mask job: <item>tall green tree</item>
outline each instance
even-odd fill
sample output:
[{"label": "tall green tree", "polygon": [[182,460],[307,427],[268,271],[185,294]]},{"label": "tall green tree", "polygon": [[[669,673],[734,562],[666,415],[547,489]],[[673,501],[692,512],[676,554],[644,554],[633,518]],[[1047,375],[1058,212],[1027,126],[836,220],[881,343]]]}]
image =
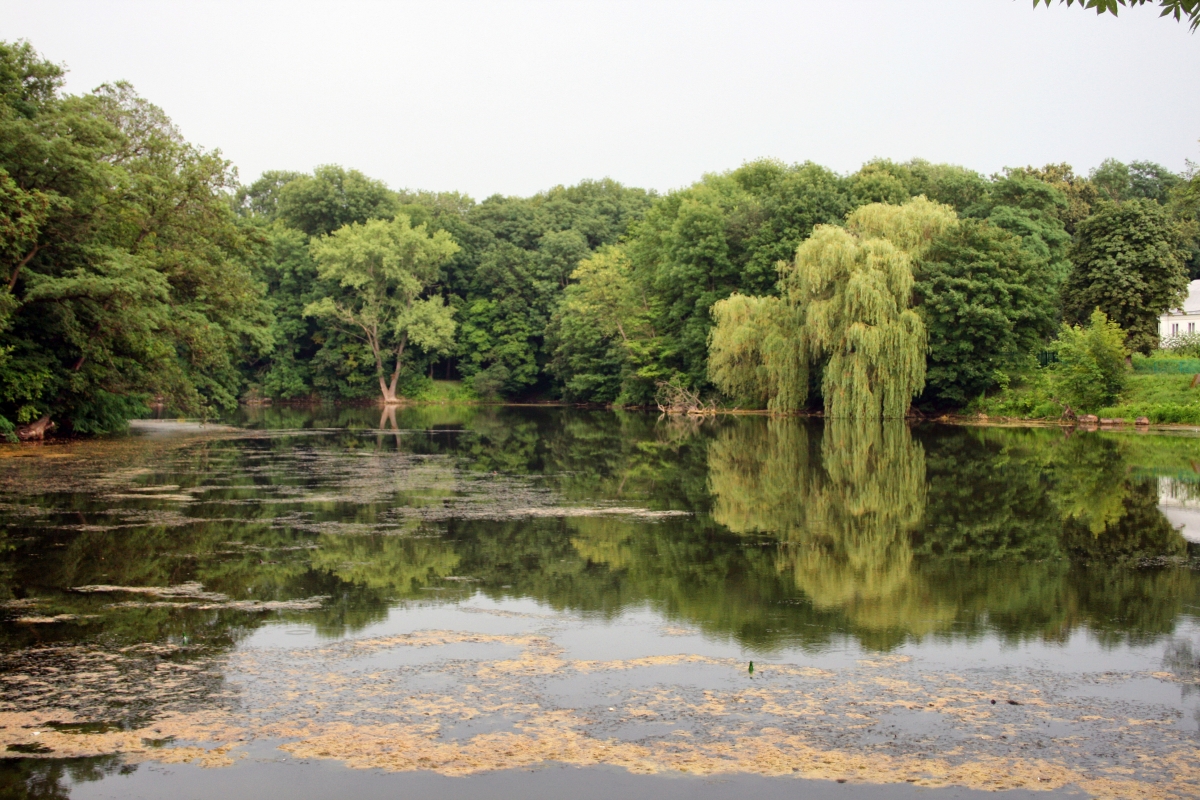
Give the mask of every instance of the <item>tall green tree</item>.
[{"label": "tall green tree", "polygon": [[921,317],[910,306],[913,290],[913,265],[937,237],[958,223],[954,209],[917,197],[902,206],[875,203],[858,209],[847,219],[847,227],[821,226],[798,248],[794,264],[781,270],[781,303],[755,303],[736,296],[717,303],[713,312],[719,322],[711,337],[713,380],[726,393],[747,393],[757,384],[773,410],[789,411],[799,407],[807,398],[810,369],[819,368],[826,416],[870,419],[902,417],[925,383],[927,336]]},{"label": "tall green tree", "polygon": [[1142,198],[1156,201],[1165,205],[1169,200],[1172,190],[1181,183],[1181,178],[1156,162],[1136,161],[1126,164],[1111,158],[1106,160],[1090,173],[1089,179],[1107,199],[1118,202],[1134,198]]},{"label": "tall green tree", "polygon": [[0,216],[15,233],[0,249],[5,262],[0,343],[0,416],[23,423],[37,416],[53,418],[65,429],[92,433],[122,427],[128,417],[144,410],[143,399],[154,394],[183,412],[234,406],[242,383],[237,364],[247,355],[270,348],[265,306],[244,260],[248,249],[227,202],[234,171],[219,153],[200,150],[185,141],[164,113],[123,84],[106,85],[82,97],[62,94],[62,69],[41,59],[29,44],[0,44],[0,203]]},{"label": "tall green tree", "polygon": [[629,398],[621,396],[624,386],[654,377],[638,373],[650,363],[656,337],[647,300],[634,280],[630,260],[622,247],[605,247],[580,263],[573,273],[552,321],[549,336],[553,354],[549,368],[562,383],[564,397],[569,400],[611,403],[629,402]]},{"label": "tall green tree", "polygon": [[[348,170],[336,165],[324,165],[316,168],[312,175],[300,175],[281,182],[288,174],[266,173],[259,183],[267,181],[266,185],[260,187],[259,195],[263,204],[274,200],[274,213],[288,225],[312,236],[326,235],[351,223],[363,223],[368,220],[390,218],[398,211],[399,203],[395,194],[382,182],[367,177],[357,170]],[[275,190],[271,183],[280,183]]]},{"label": "tall green tree", "polygon": [[[1009,179],[1032,179],[1058,190],[1066,201],[1066,205],[1056,202],[1048,203],[1043,201],[1038,203],[1042,210],[1051,212],[1060,219],[1069,234],[1074,234],[1077,224],[1092,213],[1092,208],[1100,199],[1099,189],[1088,179],[1076,174],[1070,164],[1063,163],[1034,167],[1006,168],[1002,175]],[[1037,197],[1036,189],[1028,183],[1020,182],[1012,186],[1021,194]]]},{"label": "tall green tree", "polygon": [[926,397],[941,403],[961,405],[997,384],[1000,374],[1047,341],[1055,329],[1062,274],[1038,249],[1024,247],[1021,237],[987,221],[965,219],[934,239],[917,264],[915,293],[929,339]]},{"label": "tall green tree", "polygon": [[709,312],[714,303],[736,292],[758,295],[773,293],[778,276],[776,263],[794,256],[795,248],[812,234],[815,225],[840,223],[854,205],[846,181],[830,171],[810,163],[789,166],[774,160],[752,162],[728,173],[707,176],[692,187],[670,194],[659,202],[630,236],[628,249],[636,280],[643,286],[653,311],[653,325],[660,339],[657,355],[659,379],[676,381],[696,389],[707,386],[708,335],[714,321]]},{"label": "tall green tree", "polygon": [[629,188],[611,180],[585,181],[570,187],[559,186],[529,198],[493,196],[478,204],[456,195],[417,195],[410,199],[426,209],[432,226],[448,230],[463,248],[446,266],[446,288],[452,302],[459,308],[461,325],[455,356],[456,369],[481,394],[513,397],[552,389],[550,321],[576,266],[599,248],[616,243],[651,205],[654,196],[642,190]]},{"label": "tall green tree", "polygon": [[1074,268],[1066,283],[1063,299],[1064,317],[1068,323],[1077,324],[1087,321],[1098,308],[1125,330],[1131,350],[1148,354],[1159,344],[1158,323],[1161,314],[1180,305],[1188,284],[1185,262],[1184,239],[1179,223],[1156,201],[1144,199],[1134,199],[1119,203],[1105,203],[1091,216],[1079,224],[1072,256]]},{"label": "tall green tree", "polygon": [[316,372],[314,361],[324,343],[330,342],[329,331],[317,320],[304,314],[307,305],[320,299],[325,289],[319,282],[316,266],[312,258],[307,234],[276,221],[253,231],[254,255],[252,262],[257,278],[263,283],[272,314],[271,332],[274,346],[271,351],[246,363],[257,387],[265,397],[288,400],[311,396],[314,391]]},{"label": "tall green tree", "polygon": [[413,229],[407,217],[401,214],[391,221],[372,220],[362,224],[353,223],[313,242],[311,248],[320,278],[333,288],[333,294],[306,306],[305,315],[328,318],[369,346],[384,405],[400,402],[396,392],[409,344],[427,351],[446,351],[452,346],[454,330],[453,310],[445,305],[440,295],[430,293],[441,266],[458,248],[446,231],[428,232],[423,224]]}]

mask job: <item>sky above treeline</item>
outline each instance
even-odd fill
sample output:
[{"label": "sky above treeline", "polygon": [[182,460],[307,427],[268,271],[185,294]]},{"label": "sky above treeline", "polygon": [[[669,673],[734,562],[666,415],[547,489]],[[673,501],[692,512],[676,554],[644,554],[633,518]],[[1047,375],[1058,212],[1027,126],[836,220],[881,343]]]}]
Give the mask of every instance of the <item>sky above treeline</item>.
[{"label": "sky above treeline", "polygon": [[234,2],[170,3],[127,0],[0,0],[0,39],[28,39],[48,58],[69,66],[68,91],[79,92],[121,78],[168,112],[191,142],[224,151],[247,183],[267,169],[309,170],[325,162],[356,168],[397,188],[459,190],[481,199],[494,193],[527,195],[554,185],[601,177],[664,191],[760,157],[816,162],[847,173],[874,157],[952,162],[990,173],[1007,166],[1067,161],[1084,173],[1106,158],[1154,160],[1177,172],[1200,157],[1200,96],[1192,82],[1200,67],[1200,36],[1148,7],[1122,10],[1118,19],[1064,6],[1031,8],[1030,0],[781,0],[777,2],[684,0],[353,2]]}]

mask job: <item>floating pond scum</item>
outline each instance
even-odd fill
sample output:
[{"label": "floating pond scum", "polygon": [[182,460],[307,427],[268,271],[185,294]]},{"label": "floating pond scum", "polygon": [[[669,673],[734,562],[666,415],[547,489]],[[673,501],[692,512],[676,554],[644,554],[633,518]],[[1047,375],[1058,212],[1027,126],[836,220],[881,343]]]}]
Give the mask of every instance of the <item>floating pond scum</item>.
[{"label": "floating pond scum", "polygon": [[0,795],[18,797],[219,797],[440,796],[870,797],[1071,796],[1177,798],[1200,795],[1200,578],[1197,547],[1173,516],[1193,502],[1195,483],[1179,477],[1200,460],[1200,437],[888,423],[851,427],[764,417],[659,420],[652,416],[559,408],[400,408],[386,431],[370,408],[308,421],[262,413],[218,427],[178,426],[106,441],[5,447],[0,471]]}]

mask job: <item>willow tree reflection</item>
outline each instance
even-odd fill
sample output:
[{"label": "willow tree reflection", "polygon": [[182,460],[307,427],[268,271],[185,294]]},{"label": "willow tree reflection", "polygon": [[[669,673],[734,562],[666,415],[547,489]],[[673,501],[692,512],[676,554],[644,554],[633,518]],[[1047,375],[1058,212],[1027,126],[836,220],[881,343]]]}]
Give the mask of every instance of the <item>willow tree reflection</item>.
[{"label": "willow tree reflection", "polygon": [[770,419],[753,426],[752,433],[743,428],[725,430],[709,450],[709,484],[714,497],[713,518],[739,534],[772,533],[784,543],[777,554],[776,569],[789,575],[817,608],[843,610],[855,626],[870,629],[934,627],[954,617],[954,604],[938,603],[913,569],[913,552],[910,534],[923,518],[926,490],[924,450],[902,420],[829,419],[823,429],[794,419]]},{"label": "willow tree reflection", "polygon": [[[1187,544],[1158,509],[1158,481],[1200,481],[1200,439],[908,425],[738,417],[675,425],[647,415],[535,409],[397,409],[398,430],[376,436],[376,411],[336,412],[341,429],[309,433],[295,409],[279,415],[289,431],[173,444],[128,441],[79,446],[88,459],[0,461],[6,505],[0,507],[0,599],[40,597],[39,614],[78,614],[79,622],[38,628],[0,619],[0,647],[58,637],[133,642],[185,637],[223,648],[278,615],[311,622],[332,637],[382,618],[390,604],[484,592],[498,599],[527,597],[570,612],[616,614],[630,607],[651,607],[673,621],[764,649],[784,643],[819,646],[846,634],[879,649],[927,635],[1063,638],[1083,626],[1107,639],[1168,633],[1200,595],[1200,575],[1171,565],[1188,557]],[[318,610],[259,612],[114,605],[116,598],[66,591],[83,583],[165,587],[191,581],[235,601],[328,598]],[[657,520],[593,513],[603,505],[690,512]]]},{"label": "willow tree reflection", "polygon": [[[1144,440],[1106,436],[1066,436],[1060,431],[926,427],[913,434],[905,424],[864,424],[831,419],[822,426],[789,419],[757,420],[725,428],[710,446],[708,464],[714,519],[739,536],[766,535],[779,542],[774,563],[817,608],[840,613],[863,642],[880,647],[931,634],[980,635],[989,630],[1015,640],[1031,636],[1059,640],[1083,624],[1103,637],[1155,635],[1170,631],[1200,587],[1194,572],[1168,566],[1187,557],[1187,543],[1159,511],[1157,481],[1142,476],[1148,465],[1163,461]],[[1196,456],[1200,443],[1194,441],[1187,451]]]}]

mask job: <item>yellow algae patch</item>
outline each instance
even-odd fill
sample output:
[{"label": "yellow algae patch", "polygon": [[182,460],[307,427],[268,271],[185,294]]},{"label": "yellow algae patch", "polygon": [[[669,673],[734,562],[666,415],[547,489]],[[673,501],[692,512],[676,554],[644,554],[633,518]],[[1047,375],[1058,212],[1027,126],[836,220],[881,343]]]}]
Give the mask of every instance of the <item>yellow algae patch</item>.
[{"label": "yellow algae patch", "polygon": [[910,662],[912,658],[906,655],[889,655],[887,656],[880,656],[868,659],[861,659],[856,662],[859,666],[866,667],[889,667]]},{"label": "yellow algae patch", "polygon": [[679,637],[695,635],[697,631],[687,628],[672,626],[666,626],[659,629],[659,634],[666,636]]},{"label": "yellow algae patch", "polygon": [[[824,670],[800,664],[763,664],[751,678],[740,660],[685,653],[603,661],[571,659],[547,633],[504,635],[448,630],[429,630],[292,649],[243,651],[218,660],[154,661],[155,648],[130,648],[128,653],[76,652],[63,673],[32,669],[5,675],[7,711],[0,713],[0,743],[50,747],[49,757],[124,753],[133,760],[181,761],[216,767],[232,763],[243,740],[270,739],[296,757],[335,759],[353,767],[459,775],[555,762],[579,766],[612,765],[637,773],[747,774],[996,790],[1077,787],[1096,796],[1170,799],[1200,796],[1200,771],[1189,736],[1148,706],[1133,708],[1123,701],[1082,697],[1072,690],[1092,676],[981,670],[967,675],[936,672],[904,658],[875,657],[843,670]],[[93,722],[103,717],[65,711],[86,690],[133,692],[127,670],[142,662],[155,665],[137,672],[136,692],[163,700],[152,718],[133,729],[89,732],[55,729],[47,724]],[[363,668],[363,657],[401,653],[409,648],[433,650],[411,665],[390,657]],[[496,658],[495,645],[519,648],[519,655]],[[480,645],[478,650],[446,649],[461,644]],[[198,695],[209,704],[196,711]]]},{"label": "yellow algae patch", "polygon": [[686,654],[676,654],[608,661],[577,661],[571,662],[571,668],[581,672],[590,672],[606,670],[626,670],[646,667],[669,666],[684,664],[698,664],[728,666],[733,666],[740,663],[730,659],[717,659],[698,655]]}]

